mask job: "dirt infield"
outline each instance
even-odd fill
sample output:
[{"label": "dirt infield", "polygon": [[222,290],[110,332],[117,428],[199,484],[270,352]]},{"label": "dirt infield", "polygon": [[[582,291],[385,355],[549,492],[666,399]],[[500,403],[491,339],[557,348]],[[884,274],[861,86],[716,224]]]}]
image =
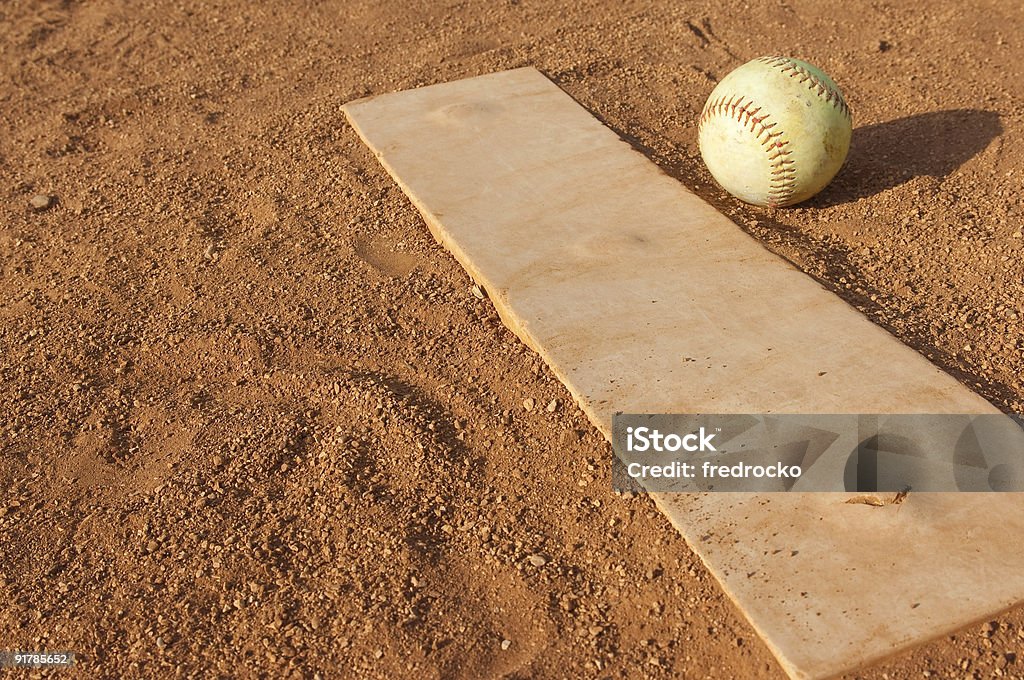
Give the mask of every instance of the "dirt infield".
[{"label": "dirt infield", "polygon": [[[247,3],[15,2],[0,7],[0,334],[0,649],[75,650],[77,677],[194,676],[508,678],[617,677],[781,677],[770,654],[649,499],[616,497],[610,490],[610,449],[541,362],[511,335],[345,122],[339,106],[356,97],[534,64],[618,133],[761,240],[1002,409],[1024,411],[1023,60],[1024,9],[1000,2],[848,3],[838,8],[812,2],[574,3]],[[737,204],[715,186],[696,152],[696,118],[716,81],[746,59],[777,52],[803,58],[827,70],[855,111],[853,147],[846,166],[823,194],[796,209],[768,210]],[[1023,676],[1024,616],[1019,609],[866,671],[867,678]]]}]

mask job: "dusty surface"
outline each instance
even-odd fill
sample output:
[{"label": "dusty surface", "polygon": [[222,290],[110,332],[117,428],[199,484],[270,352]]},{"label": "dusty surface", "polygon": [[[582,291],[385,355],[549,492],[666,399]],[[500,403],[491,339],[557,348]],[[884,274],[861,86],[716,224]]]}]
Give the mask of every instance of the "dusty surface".
[{"label": "dusty surface", "polygon": [[[769,654],[649,501],[610,493],[609,449],[543,366],[502,327],[489,303],[470,294],[468,277],[430,237],[416,213],[344,122],[339,104],[359,96],[529,64],[535,65],[664,168],[905,341],[1006,410],[1024,409],[1022,177],[1022,9],[1009,3],[850,4],[826,9],[808,1],[751,7],[744,3],[425,3],[392,9],[379,3],[263,4],[232,2],[145,6],[115,2],[5,3],[0,9],[0,527],[0,648],[76,650],[79,677],[234,674],[306,677],[779,677]],[[842,86],[855,114],[854,150],[832,187],[804,207],[770,212],[733,203],[711,182],[696,153],[695,119],[715,81],[747,58],[780,51],[819,64]],[[1023,676],[1024,614],[1019,609],[864,672],[870,678]]]}]

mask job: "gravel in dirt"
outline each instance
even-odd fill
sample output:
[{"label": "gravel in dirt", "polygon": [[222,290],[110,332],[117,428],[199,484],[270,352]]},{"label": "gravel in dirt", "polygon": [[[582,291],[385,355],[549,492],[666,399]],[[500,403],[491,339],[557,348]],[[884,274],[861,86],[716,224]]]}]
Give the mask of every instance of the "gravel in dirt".
[{"label": "gravel in dirt", "polygon": [[[80,663],[63,676],[88,678],[249,676],[323,678],[781,677],[773,657],[649,499],[610,491],[610,449],[544,364],[503,327],[489,300],[431,237],[417,213],[345,122],[339,106],[354,98],[532,64],[640,150],[781,255],[1008,412],[1024,410],[1023,59],[1024,10],[1016,3],[757,2],[362,2],[96,2],[12,0],[0,7],[0,511],[0,648],[76,651]],[[853,147],[846,168],[820,196],[792,210],[760,210],[734,202],[713,183],[696,152],[695,120],[716,80],[747,59],[776,52],[808,59],[835,77],[855,112]],[[1024,615],[1017,609],[878,665],[857,678],[1021,677]]]}]

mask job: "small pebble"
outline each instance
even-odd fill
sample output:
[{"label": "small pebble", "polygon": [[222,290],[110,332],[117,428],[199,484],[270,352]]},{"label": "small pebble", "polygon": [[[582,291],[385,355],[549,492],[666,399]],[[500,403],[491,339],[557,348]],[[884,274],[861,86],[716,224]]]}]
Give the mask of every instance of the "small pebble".
[{"label": "small pebble", "polygon": [[30,199],[29,204],[32,209],[36,211],[43,211],[49,209],[54,204],[54,197],[46,194],[37,194]]},{"label": "small pebble", "polygon": [[472,295],[478,299],[482,300],[486,298],[486,294],[484,290],[478,285],[474,285],[470,288]]},{"label": "small pebble", "polygon": [[543,556],[538,554],[534,555],[530,555],[527,559],[534,567],[542,567],[547,563],[547,559]]},{"label": "small pebble", "polygon": [[525,410],[530,411],[534,408],[535,404],[535,400],[532,398],[525,398],[522,403]]},{"label": "small pebble", "polygon": [[507,639],[503,639],[500,646],[502,650],[508,650],[512,643],[511,640]]},{"label": "small pebble", "polygon": [[557,399],[554,399],[547,405],[546,410],[551,413],[553,413],[559,408],[559,403]]}]

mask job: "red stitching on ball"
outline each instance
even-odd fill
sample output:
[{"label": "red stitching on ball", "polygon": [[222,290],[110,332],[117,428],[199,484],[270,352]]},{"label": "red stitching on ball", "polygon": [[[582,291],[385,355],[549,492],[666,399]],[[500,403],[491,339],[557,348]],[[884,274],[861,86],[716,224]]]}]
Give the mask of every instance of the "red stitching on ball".
[{"label": "red stitching on ball", "polygon": [[[713,116],[724,114],[740,123],[751,131],[763,145],[768,143],[772,138],[780,136],[780,132],[774,133],[768,132],[777,125],[777,122],[766,122],[770,118],[769,114],[757,116],[762,107],[752,108],[753,101],[744,103],[744,96],[731,95],[727,98],[723,96],[706,104],[699,121],[699,129]],[[762,140],[763,135],[768,135]]]},{"label": "red stitching on ball", "polygon": [[851,110],[842,95],[838,90],[819,78],[810,71],[786,57],[768,56],[759,58],[758,61],[777,69],[782,73],[787,74],[791,77],[798,78],[798,82],[803,83],[810,81],[810,89],[827,102],[837,108],[847,117],[852,117]]},{"label": "red stitching on ball", "polygon": [[761,107],[751,108],[753,101],[744,103],[744,96],[730,95],[711,100],[706,104],[698,123],[698,133],[707,121],[718,115],[724,115],[737,121],[752,133],[765,149],[770,163],[770,173],[769,188],[767,192],[767,204],[771,207],[776,207],[785,203],[796,192],[796,172],[793,159],[788,158],[792,153],[787,139],[780,139],[784,132],[772,130],[778,125],[777,121],[767,122],[771,114],[755,115],[761,112]]}]

